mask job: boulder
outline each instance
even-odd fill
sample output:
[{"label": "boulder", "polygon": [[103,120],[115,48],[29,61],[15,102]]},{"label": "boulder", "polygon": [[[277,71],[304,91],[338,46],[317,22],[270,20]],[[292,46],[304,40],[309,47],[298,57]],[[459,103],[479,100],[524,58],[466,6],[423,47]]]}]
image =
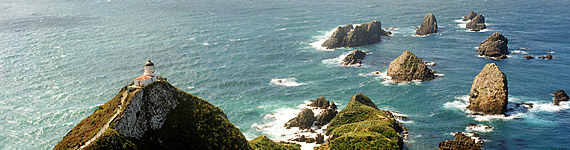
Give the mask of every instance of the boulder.
[{"label": "boulder", "polygon": [[507,80],[506,76],[499,68],[495,63],[488,63],[482,70],[475,78],[472,85],[470,92],[469,105],[467,108],[475,113],[481,113],[487,115],[505,114],[508,102],[508,91]]},{"label": "boulder", "polygon": [[437,22],[435,17],[432,13],[428,13],[424,18],[423,22],[420,26],[420,27],[416,29],[416,35],[423,36],[429,34],[438,32],[437,31]]},{"label": "boulder", "polygon": [[319,133],[318,135],[317,133],[316,140],[316,144],[320,144],[324,143],[324,136],[323,135]]},{"label": "boulder", "polygon": [[436,78],[435,71],[428,68],[425,64],[422,59],[419,58],[408,50],[406,50],[403,54],[393,61],[391,62],[387,71],[387,75],[390,76],[393,81],[398,82],[410,82],[414,80],[418,80],[425,81],[432,80]]},{"label": "boulder", "polygon": [[343,65],[347,66],[350,65],[359,65],[363,62],[362,61],[366,55],[367,54],[360,50],[355,50],[351,52],[341,61],[343,61]]},{"label": "boulder", "polygon": [[301,129],[309,129],[313,124],[313,123],[315,120],[314,114],[311,109],[305,108],[294,118],[288,121],[285,125],[285,127],[289,128],[292,127],[298,127]]},{"label": "boulder", "polygon": [[484,16],[481,14],[477,14],[470,22],[466,24],[466,28],[471,29],[473,31],[479,31],[483,29],[486,29],[485,20]]},{"label": "boulder", "polygon": [[554,99],[553,104],[556,105],[560,105],[558,104],[562,101],[569,101],[569,97],[565,92],[564,90],[560,90],[556,91],[554,94],[553,92]]},{"label": "boulder", "polygon": [[524,59],[533,59],[535,58],[529,55],[527,56],[525,56]]},{"label": "boulder", "polygon": [[326,49],[331,49],[341,47],[355,47],[364,45],[373,44],[377,43],[381,41],[381,36],[386,36],[391,33],[384,31],[381,27],[381,22],[376,20],[356,26],[351,25],[353,24],[349,24],[345,26],[339,26],[335,31],[321,46],[328,48]]},{"label": "boulder", "polygon": [[314,124],[316,126],[322,126],[327,124],[336,116],[337,112],[336,110],[329,108],[327,108],[319,113],[316,118],[317,118]]},{"label": "boulder", "polygon": [[467,21],[472,19],[477,15],[474,11],[470,11],[470,13],[466,16],[463,17],[463,21]]},{"label": "boulder", "polygon": [[539,59],[553,59],[553,56],[549,54],[545,56],[540,56]]},{"label": "boulder", "polygon": [[495,32],[481,43],[477,51],[480,55],[496,59],[502,59],[506,58],[506,55],[509,54],[508,47],[508,39],[501,34],[496,32]]},{"label": "boulder", "polygon": [[439,150],[480,150],[484,147],[482,145],[483,143],[481,141],[477,142],[475,140],[468,136],[465,136],[463,133],[459,132],[454,135],[456,136],[454,140],[449,140],[443,141],[439,143]]}]

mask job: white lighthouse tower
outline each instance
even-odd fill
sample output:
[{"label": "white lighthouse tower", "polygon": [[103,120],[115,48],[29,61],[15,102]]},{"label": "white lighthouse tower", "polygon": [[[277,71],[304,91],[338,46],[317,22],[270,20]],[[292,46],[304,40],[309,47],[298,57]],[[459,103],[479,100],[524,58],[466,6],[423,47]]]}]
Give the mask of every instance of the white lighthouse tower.
[{"label": "white lighthouse tower", "polygon": [[158,80],[157,79],[157,78],[154,67],[154,63],[149,58],[147,62],[145,63],[144,67],[144,71],[143,75],[134,79],[133,82],[134,86],[143,87],[148,85]]}]

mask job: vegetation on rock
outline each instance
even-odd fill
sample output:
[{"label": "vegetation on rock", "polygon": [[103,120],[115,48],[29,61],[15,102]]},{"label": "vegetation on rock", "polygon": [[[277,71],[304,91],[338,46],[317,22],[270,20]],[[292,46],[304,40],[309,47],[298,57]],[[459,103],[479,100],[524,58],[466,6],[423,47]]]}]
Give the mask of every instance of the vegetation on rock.
[{"label": "vegetation on rock", "polygon": [[435,72],[427,67],[422,59],[419,58],[408,50],[405,50],[403,54],[390,63],[389,67],[387,71],[387,75],[390,76],[393,81],[398,82],[410,82],[414,80],[418,80],[425,81],[432,80],[436,78]]},{"label": "vegetation on rock", "polygon": [[273,141],[267,137],[263,135],[260,136],[248,142],[250,146],[253,150],[300,150],[301,145],[296,143],[288,142],[278,142],[278,143]]}]

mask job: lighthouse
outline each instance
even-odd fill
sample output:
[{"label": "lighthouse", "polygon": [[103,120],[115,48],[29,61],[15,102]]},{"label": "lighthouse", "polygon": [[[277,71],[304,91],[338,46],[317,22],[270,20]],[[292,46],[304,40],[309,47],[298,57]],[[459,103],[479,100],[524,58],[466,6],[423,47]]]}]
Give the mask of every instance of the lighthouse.
[{"label": "lighthouse", "polygon": [[143,87],[148,85],[156,81],[160,77],[156,75],[154,67],[154,63],[149,58],[147,62],[145,63],[144,68],[144,72],[142,76],[138,77],[133,80],[133,85],[139,87]]}]

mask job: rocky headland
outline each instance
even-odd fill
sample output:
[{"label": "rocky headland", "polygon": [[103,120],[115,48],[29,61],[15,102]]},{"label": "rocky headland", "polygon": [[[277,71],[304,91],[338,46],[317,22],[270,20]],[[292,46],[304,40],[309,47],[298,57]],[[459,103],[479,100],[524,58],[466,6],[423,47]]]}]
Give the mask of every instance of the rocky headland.
[{"label": "rocky headland", "polygon": [[406,49],[403,54],[390,63],[389,67],[386,73],[390,76],[393,81],[398,83],[401,82],[410,82],[415,80],[426,81],[432,80],[437,77],[436,72],[428,68],[424,61]]},{"label": "rocky headland", "polygon": [[[229,122],[224,112],[219,108],[206,101],[178,89],[166,81],[157,81],[142,88],[125,87],[112,99],[96,109],[92,115],[86,118],[76,125],[53,149],[61,149],[246,149],[267,149],[262,145],[282,145],[289,147],[282,143],[277,143],[260,136],[264,144],[256,145],[257,141],[248,142],[239,129]],[[294,147],[285,149],[295,149]]]},{"label": "rocky headland", "polygon": [[339,112],[330,123],[327,128],[328,142],[314,149],[322,150],[335,149],[403,149],[403,138],[400,134],[404,132],[405,128],[397,121],[392,113],[388,111],[378,109],[376,105],[367,97],[360,93],[358,93],[351,98],[345,109]]},{"label": "rocky headland", "polygon": [[430,13],[429,13],[424,17],[423,22],[420,26],[420,27],[416,29],[416,33],[415,34],[419,36],[424,36],[429,34],[436,33],[438,28],[436,19],[434,14]]},{"label": "rocky headland", "polygon": [[476,16],[472,18],[470,22],[466,24],[466,28],[470,29],[472,31],[479,31],[485,29],[486,29],[485,21],[485,17],[481,14],[477,14]]},{"label": "rocky headland", "polygon": [[505,59],[509,53],[508,48],[508,39],[501,34],[496,32],[486,38],[482,43],[481,42],[477,51],[479,55],[495,59]]},{"label": "rocky headland", "polygon": [[469,96],[469,106],[466,108],[470,110],[475,114],[494,115],[502,114],[503,116],[507,110],[508,100],[508,84],[506,75],[503,73],[495,63],[490,63],[486,65],[481,71],[475,78],[472,85]]},{"label": "rocky headland", "polygon": [[381,26],[381,21],[375,20],[359,25],[355,26],[351,24],[344,26],[339,26],[334,32],[322,45],[328,49],[332,49],[340,47],[355,47],[365,45],[373,44],[377,43],[381,41],[381,36],[386,36],[391,34],[391,33],[383,30]]},{"label": "rocky headland", "polygon": [[362,61],[366,55],[366,53],[360,50],[354,50],[348,54],[342,61],[344,66],[356,65],[360,65],[362,62]]}]

